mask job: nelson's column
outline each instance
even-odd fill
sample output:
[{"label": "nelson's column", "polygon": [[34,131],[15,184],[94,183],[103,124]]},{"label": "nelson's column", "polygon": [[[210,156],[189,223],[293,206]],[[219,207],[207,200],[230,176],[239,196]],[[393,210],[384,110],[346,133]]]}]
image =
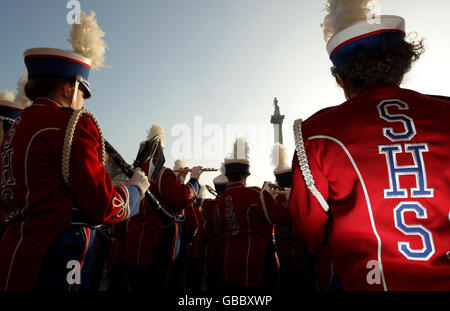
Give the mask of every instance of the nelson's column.
[{"label": "nelson's column", "polygon": [[274,113],[271,117],[271,123],[274,124],[274,142],[277,143],[283,144],[282,127],[283,121],[285,117],[285,116],[280,114],[280,111],[277,98],[274,98],[274,104],[275,108]]}]

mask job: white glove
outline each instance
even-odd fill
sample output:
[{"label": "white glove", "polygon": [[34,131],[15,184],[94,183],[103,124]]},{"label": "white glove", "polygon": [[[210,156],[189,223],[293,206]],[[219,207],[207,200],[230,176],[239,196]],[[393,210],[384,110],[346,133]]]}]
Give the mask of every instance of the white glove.
[{"label": "white glove", "polygon": [[199,178],[202,172],[203,167],[201,166],[197,166],[192,168],[190,178],[193,178],[199,180]]},{"label": "white glove", "polygon": [[145,194],[148,189],[150,185],[150,184],[147,177],[143,171],[139,168],[136,168],[132,177],[127,182],[126,180],[126,185],[132,185],[138,187],[141,193],[141,200],[144,198]]}]

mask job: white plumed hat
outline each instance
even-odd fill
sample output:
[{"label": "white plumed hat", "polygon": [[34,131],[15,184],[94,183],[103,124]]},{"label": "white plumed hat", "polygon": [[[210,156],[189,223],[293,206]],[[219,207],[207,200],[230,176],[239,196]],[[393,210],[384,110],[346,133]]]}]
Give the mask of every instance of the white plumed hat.
[{"label": "white plumed hat", "polygon": [[233,146],[233,150],[230,156],[225,159],[225,166],[226,174],[232,173],[234,172],[246,174],[250,174],[249,169],[250,164],[249,161],[249,144],[245,138],[237,138]]},{"label": "white plumed hat", "polygon": [[181,159],[177,159],[174,164],[173,170],[176,171],[182,169],[187,166],[186,165],[185,162]]},{"label": "white plumed hat", "polygon": [[348,61],[353,56],[361,51],[368,50],[374,50],[390,43],[395,40],[402,40],[405,36],[405,21],[402,17],[389,15],[376,15],[372,13],[373,9],[377,8],[378,1],[370,0],[328,0],[327,7],[327,14],[321,26],[324,32],[324,38],[327,44],[327,50],[335,67],[342,65]]},{"label": "white plumed hat", "polygon": [[24,52],[24,58],[28,71],[29,77],[48,75],[68,78],[73,79],[85,87],[84,98],[91,98],[90,84],[88,81],[90,69],[99,70],[108,66],[104,64],[106,50],[107,46],[103,38],[105,34],[98,25],[95,17],[95,13],[91,11],[90,15],[87,15],[83,12],[80,13],[80,24],[74,23],[68,40],[72,45],[73,51],[51,48],[35,48],[29,49]]},{"label": "white plumed hat", "polygon": [[14,122],[14,121],[21,112],[22,108],[17,107],[14,103],[15,96],[13,92],[6,90],[0,92],[0,119],[1,121],[6,120],[10,122]]}]

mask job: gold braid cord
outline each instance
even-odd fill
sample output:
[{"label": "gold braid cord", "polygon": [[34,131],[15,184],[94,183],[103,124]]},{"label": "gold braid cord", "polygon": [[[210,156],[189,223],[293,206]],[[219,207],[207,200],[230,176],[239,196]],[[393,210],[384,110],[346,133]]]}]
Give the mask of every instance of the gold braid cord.
[{"label": "gold braid cord", "polygon": [[329,211],[329,206],[328,204],[318,189],[316,188],[314,178],[310,170],[304,145],[302,130],[301,126],[303,121],[300,119],[294,122],[294,135],[295,139],[296,151],[298,159],[300,169],[302,173],[306,186],[317,199],[326,213]]},{"label": "gold braid cord", "polygon": [[100,141],[101,151],[99,157],[99,161],[105,166],[105,154],[104,139],[99,122],[97,120],[92,112],[84,109],[74,111],[68,123],[65,134],[64,141],[62,159],[62,173],[64,182],[69,185],[70,165],[70,160],[73,137],[75,132],[76,126],[79,120],[82,115],[87,115],[95,124],[98,130],[100,137]]}]

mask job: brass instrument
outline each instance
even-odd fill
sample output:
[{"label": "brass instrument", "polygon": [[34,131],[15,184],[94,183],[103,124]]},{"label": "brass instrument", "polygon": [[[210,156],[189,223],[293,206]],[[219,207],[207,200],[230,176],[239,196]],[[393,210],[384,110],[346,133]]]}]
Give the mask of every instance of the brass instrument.
[{"label": "brass instrument", "polygon": [[269,183],[268,185],[271,190],[276,191],[284,191],[286,190],[282,187],[272,183]]},{"label": "brass instrument", "polygon": [[209,185],[205,185],[205,187],[210,193],[216,197],[217,197],[218,193],[217,195],[217,191],[210,186]]},{"label": "brass instrument", "polygon": [[269,182],[265,181],[267,182],[264,182],[263,189],[265,189],[274,197],[278,195],[284,195],[286,194],[286,190],[282,187],[276,184]]}]

